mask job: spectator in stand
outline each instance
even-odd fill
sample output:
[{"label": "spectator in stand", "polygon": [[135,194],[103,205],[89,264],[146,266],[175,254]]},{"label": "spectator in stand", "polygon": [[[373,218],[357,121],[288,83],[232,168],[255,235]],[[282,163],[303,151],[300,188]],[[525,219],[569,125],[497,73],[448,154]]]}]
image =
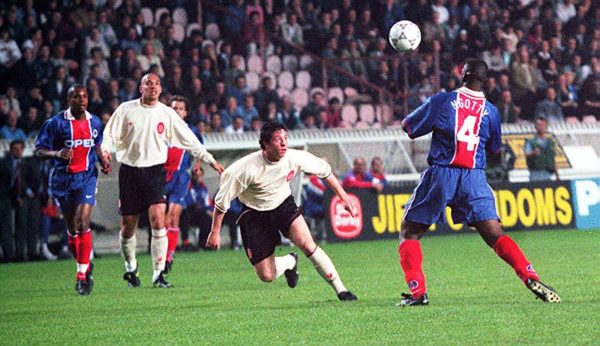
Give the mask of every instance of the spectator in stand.
[{"label": "spectator in stand", "polygon": [[120,89],[119,94],[119,100],[122,102],[130,101],[139,97],[139,92],[136,83],[133,79],[129,78],[126,78],[123,83],[123,87]]},{"label": "spectator in stand", "polygon": [[250,122],[249,131],[252,132],[260,132],[261,126],[262,128],[262,123],[259,117],[253,117]]},{"label": "spectator in stand", "polygon": [[18,119],[15,110],[9,111],[7,117],[6,124],[0,128],[0,139],[4,139],[10,141],[26,141],[27,137],[24,131],[17,127]]},{"label": "spectator in stand", "polygon": [[243,57],[240,55],[233,55],[231,59],[231,65],[226,69],[222,72],[223,80],[227,86],[233,84],[236,77],[245,73],[246,72],[242,69]]},{"label": "spectator in stand", "polygon": [[222,122],[222,118],[220,113],[215,112],[211,114],[210,121],[210,131],[208,132],[215,133],[222,133],[226,131],[226,129],[223,125]]},{"label": "spectator in stand", "polygon": [[258,54],[259,50],[263,50],[266,46],[266,40],[264,24],[259,22],[259,12],[253,10],[250,14],[243,26],[242,31],[242,37],[246,45],[246,50],[247,56],[252,56]]},{"label": "spectator in stand", "polygon": [[151,42],[147,42],[142,49],[142,53],[137,55],[136,57],[143,71],[149,71],[151,66],[154,65],[158,66],[158,76],[163,79],[165,76],[164,70],[163,70],[161,61],[159,56],[155,53],[153,44]]},{"label": "spectator in stand", "polygon": [[548,137],[547,129],[548,123],[548,119],[539,116],[535,121],[535,125],[536,133],[534,137],[526,140],[524,150],[525,150],[527,166],[530,172],[530,181],[549,180],[554,173],[558,181],[559,178],[555,163],[556,148],[556,144],[553,139]]},{"label": "spectator in stand", "polygon": [[106,10],[102,10],[98,15],[98,22],[97,26],[105,43],[109,46],[112,46],[118,43],[118,39],[112,25],[111,24],[108,19],[108,14]]},{"label": "spectator in stand", "polygon": [[37,86],[32,86],[27,94],[23,96],[23,97],[20,101],[20,107],[23,109],[27,109],[30,107],[35,107],[42,110],[44,99],[40,87],[36,85]]},{"label": "spectator in stand", "polygon": [[538,103],[535,110],[535,114],[536,118],[544,118],[550,121],[554,122],[563,121],[564,119],[561,106],[557,100],[557,96],[556,91],[554,87],[549,87],[546,91],[546,95],[544,99]]},{"label": "spectator in stand", "polygon": [[232,43],[233,48],[236,53],[242,53],[241,49],[243,46],[241,43],[241,39],[242,27],[246,18],[245,10],[243,6],[244,0],[235,0],[230,3],[224,16],[222,28],[223,30],[223,35],[225,39]]},{"label": "spectator in stand", "polygon": [[326,128],[334,128],[343,127],[343,120],[341,114],[341,107],[340,100],[336,97],[332,97],[329,101],[329,105],[326,112]]},{"label": "spectator in stand", "polygon": [[497,103],[499,113],[502,123],[515,123],[519,121],[520,111],[520,107],[519,107],[513,103],[511,91],[508,89],[502,90],[502,97],[501,101]]},{"label": "spectator in stand", "polygon": [[57,66],[54,72],[54,76],[53,80],[46,84],[43,93],[46,100],[50,100],[52,103],[54,108],[57,109],[61,108],[61,104],[66,98],[67,91],[69,87],[69,84],[66,78],[67,76],[67,69],[63,66]]},{"label": "spectator in stand", "polygon": [[381,183],[385,189],[388,185],[388,181],[385,175],[385,169],[383,164],[383,160],[377,156],[372,159],[371,164],[371,169],[368,171],[366,179],[371,181],[373,183]]},{"label": "spectator in stand", "polygon": [[16,62],[20,60],[22,56],[19,48],[15,40],[11,39],[10,33],[7,28],[3,28],[0,32],[0,76],[4,76],[4,75]]},{"label": "spectator in stand", "polygon": [[233,118],[237,116],[242,116],[238,112],[238,107],[237,98],[233,96],[228,96],[226,103],[226,107],[220,111],[221,117],[222,126],[225,128],[229,127],[233,123]]},{"label": "spectator in stand", "polygon": [[20,118],[18,122],[18,127],[24,131],[28,137],[36,137],[43,124],[45,119],[41,119],[39,116],[39,110],[34,107],[30,107],[27,111],[27,113]]},{"label": "spectator in stand", "polygon": [[54,70],[54,65],[50,59],[50,48],[47,46],[41,46],[40,53],[34,64],[34,69],[35,77],[38,83],[45,85],[52,77]]},{"label": "spectator in stand", "polygon": [[246,94],[243,101],[242,105],[238,107],[237,113],[244,119],[244,123],[249,125],[253,117],[258,117],[259,113],[254,104],[254,95],[250,94]]},{"label": "spectator in stand", "polygon": [[[294,13],[290,13],[287,18],[287,21],[283,23],[281,27],[283,39],[287,42],[293,45],[297,45],[302,46],[304,45],[303,30],[298,21],[298,16]],[[293,50],[288,50],[289,53],[293,52]]]},{"label": "spectator in stand", "polygon": [[6,101],[4,112],[7,113],[12,110],[16,113],[18,118],[20,118],[22,114],[20,103],[17,97],[17,91],[15,87],[11,85],[9,85],[6,90],[5,97],[5,103]]},{"label": "spectator in stand", "polygon": [[227,86],[226,89],[226,93],[225,93],[227,97],[235,97],[239,105],[245,104],[244,103],[245,96],[249,94],[250,90],[246,82],[246,78],[244,74],[239,74],[235,79],[234,85]]},{"label": "spectator in stand", "polygon": [[270,76],[264,76],[261,81],[261,88],[255,92],[255,101],[256,107],[259,113],[266,111],[268,103],[271,102],[275,102],[276,105],[279,105],[279,96],[276,90],[273,89],[273,82]]},{"label": "spectator in stand", "polygon": [[372,189],[377,192],[381,192],[383,188],[383,183],[379,182],[373,182],[368,180],[367,173],[367,165],[366,160],[362,157],[356,157],[353,163],[353,168],[351,171],[347,172],[343,179],[342,184],[343,189],[355,188],[368,189]]},{"label": "spectator in stand", "polygon": [[358,41],[349,41],[347,48],[344,49],[341,54],[341,58],[344,59],[341,64],[347,71],[353,75],[364,79],[368,78],[367,74],[367,70],[364,62],[362,59],[363,56],[361,52],[358,47]]},{"label": "spectator in stand", "polygon": [[567,71],[558,77],[557,92],[557,99],[562,109],[563,114],[565,118],[571,118],[571,122],[573,119],[577,119],[581,118],[581,115],[578,103],[578,91],[574,84],[574,75],[572,71]]},{"label": "spectator in stand", "polygon": [[130,48],[134,50],[135,54],[137,54],[141,53],[142,49],[142,47],[139,41],[138,42],[138,37],[136,29],[132,27],[129,27],[126,32],[127,33],[126,37],[121,39],[120,44],[121,49],[126,50]]},{"label": "spectator in stand", "polygon": [[[230,43],[228,42],[223,42],[221,45],[217,58],[218,67],[221,75],[223,76],[225,71],[230,68],[232,59],[232,48]],[[227,83],[230,84],[232,83]]]},{"label": "spectator in stand", "polygon": [[594,116],[596,120],[600,120],[600,61],[596,61],[594,65],[595,73],[589,76],[585,81],[582,88],[582,111],[584,116],[584,120],[590,121]]},{"label": "spectator in stand", "polygon": [[141,41],[142,48],[149,42],[153,47],[154,53],[162,59],[166,58],[165,57],[164,47],[162,43],[156,36],[156,29],[150,26],[145,28],[144,37]]},{"label": "spectator in stand", "polygon": [[[25,49],[23,51],[22,58],[13,66],[12,71],[13,75],[19,76],[18,80],[13,81],[16,85],[26,90],[32,86],[36,83],[35,74],[35,57],[31,49]],[[1,85],[5,82],[1,81],[0,84]],[[2,76],[2,72],[0,72],[0,76]],[[2,69],[0,66],[0,70]]]},{"label": "spectator in stand", "polygon": [[235,116],[233,119],[232,125],[231,126],[226,128],[226,133],[235,134],[240,134],[245,132],[246,128],[245,121],[244,123],[244,118],[241,116]]},{"label": "spectator in stand", "polygon": [[511,69],[512,92],[516,102],[524,112],[523,116],[525,120],[532,119],[531,111],[533,108],[533,103],[536,98],[536,80],[534,68],[529,63],[529,54],[525,46],[521,46],[518,51],[515,62],[512,64]]},{"label": "spectator in stand", "polygon": [[284,120],[283,114],[279,111],[275,102],[272,101],[267,104],[267,108],[266,109],[261,115],[261,120],[264,122],[272,122],[285,124],[286,120],[285,118]]},{"label": "spectator in stand", "polygon": [[104,40],[101,35],[100,31],[98,27],[92,27],[90,31],[88,36],[86,36],[84,44],[84,51],[87,58],[91,58],[91,53],[93,48],[99,48],[102,53],[104,57],[108,57],[110,53],[109,52],[109,48]]},{"label": "spectator in stand", "polygon": [[101,79],[104,82],[108,81],[111,77],[109,67],[104,55],[103,54],[101,49],[97,47],[91,48],[90,59],[86,59],[82,69],[82,73],[84,80],[89,77],[92,72],[93,65],[99,68],[98,74],[95,78]]},{"label": "spectator in stand", "polygon": [[281,99],[281,106],[280,111],[283,116],[285,120],[285,124],[287,128],[292,130],[295,129],[300,122],[300,116],[298,112],[293,105],[290,96],[284,95]]},{"label": "spectator in stand", "polygon": [[300,114],[300,118],[303,119],[305,118],[307,114],[311,114],[315,117],[321,109],[325,108],[327,103],[325,95],[321,90],[315,90],[311,96],[311,101],[301,110]]},{"label": "spectator in stand", "polygon": [[184,84],[183,73],[181,67],[178,65],[174,65],[166,78],[166,89],[170,94],[175,95],[183,95],[188,87],[189,89],[189,84],[187,85]]},{"label": "spectator in stand", "polygon": [[186,207],[182,215],[181,220],[182,241],[185,248],[190,246],[189,235],[189,229],[191,225],[199,228],[199,233],[198,246],[203,248],[210,230],[211,220],[214,207],[212,198],[210,196],[208,188],[204,182],[204,169],[199,165],[195,165],[192,170],[192,177],[190,187],[187,193],[185,200]]}]

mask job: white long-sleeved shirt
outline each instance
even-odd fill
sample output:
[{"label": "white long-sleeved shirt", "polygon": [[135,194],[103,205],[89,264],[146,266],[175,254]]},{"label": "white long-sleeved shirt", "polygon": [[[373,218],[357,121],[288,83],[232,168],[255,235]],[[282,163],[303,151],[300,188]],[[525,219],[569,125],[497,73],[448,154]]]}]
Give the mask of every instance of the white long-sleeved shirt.
[{"label": "white long-sleeved shirt", "polygon": [[169,143],[176,147],[189,151],[192,156],[212,165],[216,160],[207,151],[186,124],[173,109],[160,102],[153,106],[142,105],[140,98],[120,104],[106,125],[103,135],[102,151],[111,151],[115,145],[117,161],[135,167],[148,167],[166,163]]},{"label": "white long-sleeved shirt", "polygon": [[302,150],[288,149],[285,156],[277,162],[269,162],[263,156],[261,151],[254,152],[238,160],[228,167],[221,175],[220,187],[215,199],[215,207],[224,213],[229,209],[231,201],[237,197],[245,205],[255,210],[266,211],[276,209],[291,193],[290,182],[298,169],[308,174],[314,174],[321,178],[327,178],[332,172],[330,164],[308,152]]}]

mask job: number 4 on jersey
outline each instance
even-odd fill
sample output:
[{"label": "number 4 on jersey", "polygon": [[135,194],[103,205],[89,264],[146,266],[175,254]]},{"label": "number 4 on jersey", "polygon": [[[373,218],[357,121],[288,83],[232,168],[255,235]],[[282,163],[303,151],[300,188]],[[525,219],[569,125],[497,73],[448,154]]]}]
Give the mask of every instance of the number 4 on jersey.
[{"label": "number 4 on jersey", "polygon": [[475,126],[476,128],[477,117],[470,115],[465,118],[461,127],[458,131],[456,135],[457,141],[463,142],[467,144],[467,151],[474,151],[479,142],[479,137],[477,136]]}]

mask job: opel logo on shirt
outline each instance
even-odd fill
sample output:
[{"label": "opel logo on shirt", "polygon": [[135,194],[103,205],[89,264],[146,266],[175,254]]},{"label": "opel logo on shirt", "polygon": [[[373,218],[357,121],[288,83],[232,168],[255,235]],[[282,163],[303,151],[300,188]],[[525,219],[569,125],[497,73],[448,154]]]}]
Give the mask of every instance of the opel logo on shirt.
[{"label": "opel logo on shirt", "polygon": [[66,140],[64,143],[65,147],[69,148],[73,148],[80,147],[89,148],[94,146],[94,140],[92,139],[77,139],[75,140]]}]

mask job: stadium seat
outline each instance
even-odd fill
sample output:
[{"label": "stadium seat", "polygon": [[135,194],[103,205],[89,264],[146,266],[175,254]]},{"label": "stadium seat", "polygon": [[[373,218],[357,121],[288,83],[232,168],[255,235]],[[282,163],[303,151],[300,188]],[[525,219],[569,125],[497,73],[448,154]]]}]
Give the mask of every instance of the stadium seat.
[{"label": "stadium seat", "polygon": [[328,99],[332,99],[333,97],[337,97],[340,101],[341,104],[343,104],[345,99],[343,91],[340,87],[332,87],[328,89]]},{"label": "stadium seat", "polygon": [[187,26],[186,31],[186,36],[189,37],[192,31],[197,30],[201,32],[202,32],[202,28],[200,24],[196,23],[191,23]]},{"label": "stadium seat", "polygon": [[112,2],[112,8],[115,10],[121,6],[123,1],[121,0],[116,0]]},{"label": "stadium seat", "polygon": [[357,129],[367,129],[371,127],[370,124],[365,121],[360,121],[356,123],[354,127]]},{"label": "stadium seat", "polygon": [[579,119],[578,121],[577,117],[570,116],[565,118],[565,122],[568,124],[577,124],[579,123]]},{"label": "stadium seat", "polygon": [[303,69],[307,69],[313,62],[313,59],[308,55],[305,54],[300,57],[299,64],[300,69],[305,70]]},{"label": "stadium seat", "polygon": [[372,104],[361,104],[359,107],[359,112],[361,121],[365,122],[370,125],[374,123],[375,121],[375,111]]},{"label": "stadium seat", "polygon": [[188,22],[188,18],[186,10],[183,8],[176,8],[173,12],[173,19],[174,23],[180,24],[185,27],[186,26]]},{"label": "stadium seat", "polygon": [[310,89],[309,96],[312,100],[313,95],[317,92],[321,92],[324,95],[326,95],[326,93],[324,89],[320,87],[314,87]]},{"label": "stadium seat", "polygon": [[354,88],[350,87],[346,87],[345,89],[344,87],[344,93],[348,99],[349,98],[355,97],[358,95],[358,91]]},{"label": "stadium seat", "polygon": [[201,25],[197,23],[190,23],[185,30],[185,35],[189,37],[192,33],[192,31],[197,30],[201,32],[202,32],[202,25]]},{"label": "stadium seat", "polygon": [[309,100],[308,98],[308,94],[306,89],[297,87],[292,93],[292,102],[295,108],[297,109],[301,109],[307,105]]},{"label": "stadium seat", "polygon": [[355,106],[350,104],[347,104],[342,107],[341,111],[341,115],[344,123],[345,123],[347,127],[353,127],[356,122],[358,118],[358,115]]},{"label": "stadium seat", "polygon": [[246,75],[246,80],[247,84],[251,91],[254,91],[258,89],[260,85],[260,79],[257,73],[256,72],[248,71],[250,72],[246,72],[245,77]]},{"label": "stadium seat", "polygon": [[224,43],[224,40],[220,39],[222,40],[219,40],[216,44],[216,52],[219,53],[221,52],[221,48],[223,43]]},{"label": "stadium seat", "polygon": [[171,14],[167,8],[163,7],[160,7],[156,9],[154,13],[155,23],[159,23],[160,18],[163,13]]},{"label": "stadium seat", "polygon": [[266,70],[273,73],[278,74],[281,72],[281,60],[279,56],[275,55],[272,55],[267,58],[266,66]]},{"label": "stadium seat", "polygon": [[290,91],[293,89],[294,85],[294,78],[291,72],[287,71],[284,71],[280,73],[278,77],[278,81],[279,87],[287,90]]},{"label": "stadium seat", "polygon": [[185,30],[182,24],[174,23],[173,26],[174,31],[174,35],[173,38],[179,43],[180,43],[184,40],[185,36]]},{"label": "stadium seat", "polygon": [[214,41],[218,41],[220,38],[220,31],[218,25],[215,23],[210,23],[206,25],[205,32],[205,37]]},{"label": "stadium seat", "polygon": [[214,48],[214,43],[213,41],[209,39],[205,39],[204,41],[203,39],[201,46],[201,50],[204,51],[205,47],[208,45],[213,45]]},{"label": "stadium seat", "polygon": [[248,71],[250,71],[258,73],[262,73],[263,69],[263,63],[261,57],[257,55],[253,55],[248,58],[247,63],[247,67]]},{"label": "stadium seat", "polygon": [[310,74],[306,71],[301,70],[303,71],[298,71],[296,74],[296,79],[295,77],[297,87],[299,87],[303,88],[307,90],[310,89],[311,85],[311,78]]},{"label": "stadium seat", "polygon": [[588,124],[593,124],[597,122],[597,120],[595,116],[591,115],[587,115],[583,117],[582,122]]},{"label": "stadium seat", "polygon": [[152,26],[154,22],[153,19],[153,14],[151,8],[147,7],[142,7],[140,10],[143,16],[145,26]]},{"label": "stadium seat", "polygon": [[283,58],[283,70],[292,72],[296,72],[298,68],[298,58],[294,55],[285,55]]},{"label": "stadium seat", "polygon": [[289,89],[286,89],[281,87],[277,89],[277,92],[280,98],[281,99],[285,97],[291,97],[291,94]]}]

